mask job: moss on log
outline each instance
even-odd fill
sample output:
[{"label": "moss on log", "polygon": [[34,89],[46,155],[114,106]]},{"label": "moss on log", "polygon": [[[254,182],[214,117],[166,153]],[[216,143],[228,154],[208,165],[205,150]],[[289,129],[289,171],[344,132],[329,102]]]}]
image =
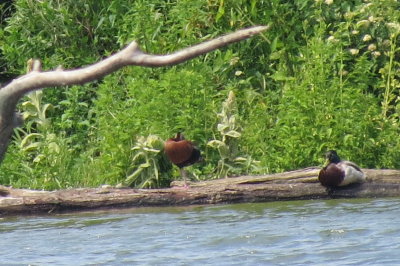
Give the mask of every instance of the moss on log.
[{"label": "moss on log", "polygon": [[243,202],[260,202],[286,200],[324,199],[335,198],[360,198],[400,196],[400,170],[386,170],[364,169],[368,180],[364,183],[336,189],[327,189],[319,184],[317,178],[320,168],[313,167],[304,169],[276,174],[257,176],[245,176],[191,183],[189,188],[178,187],[182,182],[173,182],[172,187],[163,189],[142,189],[116,188],[105,186],[98,188],[82,188],[51,191],[42,191],[22,189],[15,189],[8,187],[0,186],[0,215],[52,213],[110,208],[146,207],[153,206],[173,206],[238,203]]}]

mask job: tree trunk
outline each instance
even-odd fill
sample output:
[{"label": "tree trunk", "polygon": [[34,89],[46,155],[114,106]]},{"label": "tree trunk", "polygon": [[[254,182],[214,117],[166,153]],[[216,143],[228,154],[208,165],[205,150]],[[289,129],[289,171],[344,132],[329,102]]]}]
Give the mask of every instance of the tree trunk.
[{"label": "tree trunk", "polygon": [[364,169],[368,180],[362,184],[357,184],[342,188],[334,189],[327,189],[319,184],[317,179],[319,168],[308,168],[300,170],[269,175],[257,176],[245,176],[192,183],[189,188],[178,187],[183,182],[173,182],[173,187],[162,189],[142,189],[116,188],[105,186],[98,188],[87,188],[69,189],[54,191],[40,191],[21,189],[16,189],[0,186],[0,215],[47,213],[54,213],[111,208],[144,207],[155,206],[173,206],[219,204],[226,204],[244,202],[261,202],[285,200],[327,199],[332,198],[363,198],[400,196],[400,170],[384,170]]}]

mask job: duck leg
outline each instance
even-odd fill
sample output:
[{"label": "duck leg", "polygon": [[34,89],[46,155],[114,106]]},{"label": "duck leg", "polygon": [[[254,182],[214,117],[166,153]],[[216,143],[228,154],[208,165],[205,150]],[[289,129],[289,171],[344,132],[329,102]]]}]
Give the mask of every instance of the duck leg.
[{"label": "duck leg", "polygon": [[184,187],[187,188],[189,187],[187,183],[187,171],[182,167],[183,168],[179,168],[181,177],[183,178],[184,183]]}]

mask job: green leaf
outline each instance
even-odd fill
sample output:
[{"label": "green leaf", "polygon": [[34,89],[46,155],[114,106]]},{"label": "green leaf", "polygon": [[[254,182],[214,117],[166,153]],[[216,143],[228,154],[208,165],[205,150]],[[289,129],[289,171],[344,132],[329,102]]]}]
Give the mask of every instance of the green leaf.
[{"label": "green leaf", "polygon": [[224,134],[227,136],[235,138],[239,138],[241,135],[242,134],[234,130],[230,130],[232,131],[228,131],[228,132]]},{"label": "green leaf", "polygon": [[31,143],[23,147],[22,148],[23,151],[25,152],[29,152],[39,150],[37,149],[43,145],[39,142],[33,142],[35,143]]},{"label": "green leaf", "polygon": [[224,142],[217,140],[212,140],[208,142],[207,145],[214,148],[218,148],[217,149],[223,146],[227,146],[226,145]]},{"label": "green leaf", "polygon": [[26,135],[22,140],[20,144],[20,147],[23,148],[29,145],[30,142],[35,140],[37,138],[42,138],[43,136],[42,134],[36,133],[33,133]]},{"label": "green leaf", "polygon": [[228,125],[219,123],[217,126],[217,130],[220,132],[224,132],[225,130],[229,128],[229,126]]},{"label": "green leaf", "polygon": [[219,8],[218,9],[215,20],[217,23],[220,20],[225,13],[224,2],[224,0],[220,0]]}]

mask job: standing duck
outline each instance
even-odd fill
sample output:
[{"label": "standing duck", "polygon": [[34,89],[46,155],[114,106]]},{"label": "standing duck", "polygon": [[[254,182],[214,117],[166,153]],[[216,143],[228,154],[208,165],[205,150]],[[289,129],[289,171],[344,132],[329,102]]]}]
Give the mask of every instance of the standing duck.
[{"label": "standing duck", "polygon": [[194,145],[191,141],[185,140],[183,135],[179,131],[175,138],[171,138],[166,141],[164,145],[164,149],[165,153],[169,159],[172,163],[179,167],[180,173],[184,180],[185,187],[187,187],[186,179],[187,173],[183,168],[191,165],[201,160],[201,155],[200,150],[196,147]]},{"label": "standing duck", "polygon": [[331,150],[326,153],[326,159],[328,160],[328,164],[319,172],[318,178],[321,184],[326,187],[332,187],[345,186],[354,183],[360,183],[365,181],[365,174],[361,170],[359,166],[352,162],[348,161],[342,161],[335,150]]}]

